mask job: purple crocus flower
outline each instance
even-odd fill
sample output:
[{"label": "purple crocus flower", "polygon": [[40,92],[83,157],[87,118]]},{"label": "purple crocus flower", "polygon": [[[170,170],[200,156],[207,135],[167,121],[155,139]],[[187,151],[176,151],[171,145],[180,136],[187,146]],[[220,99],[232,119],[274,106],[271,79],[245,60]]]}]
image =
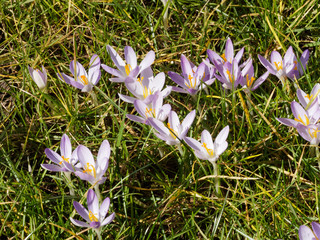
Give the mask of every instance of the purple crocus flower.
[{"label": "purple crocus flower", "polygon": [[222,83],[222,87],[226,89],[236,89],[239,84],[241,83],[242,79],[240,68],[236,59],[234,59],[232,63],[222,64],[215,63],[216,68],[218,72],[221,75],[219,75],[215,73],[216,78]]},{"label": "purple crocus flower", "polygon": [[181,87],[172,87],[172,90],[178,92],[184,93],[188,93],[192,95],[194,95],[201,89],[207,88],[206,87],[206,85],[210,85],[214,82],[215,78],[209,78],[212,76],[211,71],[211,70],[208,65],[204,62],[203,62],[197,67],[191,62],[182,54],[181,56],[181,60],[182,76],[174,72],[169,71],[168,74],[171,79]]},{"label": "purple crocus flower", "polygon": [[312,230],[308,227],[304,225],[301,225],[299,228],[299,239],[302,240],[313,240],[320,239],[320,224],[316,222],[312,222],[311,224],[312,226]]},{"label": "purple crocus flower", "polygon": [[295,128],[297,128],[297,126],[301,124],[305,126],[307,126],[310,124],[316,124],[320,117],[320,111],[317,111],[312,115],[308,112],[298,103],[294,101],[291,104],[291,109],[294,116],[294,119],[282,118],[276,118],[279,122],[287,126],[291,126]]},{"label": "purple crocus flower", "polygon": [[35,70],[32,68],[28,66],[28,68],[30,75],[35,83],[36,83],[40,90],[44,90],[42,89],[46,88],[47,82],[47,74],[45,69],[42,65],[42,73],[40,70],[36,69]]},{"label": "purple crocus flower", "polygon": [[298,58],[294,55],[293,61],[294,65],[294,68],[288,73],[288,77],[292,80],[298,79],[303,75],[306,68],[307,63],[309,58],[309,50],[305,50],[302,54],[299,60],[301,61],[299,63],[297,59]]},{"label": "purple crocus flower", "polygon": [[226,42],[225,51],[225,53],[220,56],[215,52],[209,49],[207,51],[208,56],[210,60],[216,67],[219,65],[223,65],[226,63],[232,64],[234,60],[234,59],[238,62],[236,63],[240,63],[242,57],[244,52],[244,48],[242,48],[234,57],[234,49],[233,44],[230,38],[228,38]]},{"label": "purple crocus flower", "polygon": [[124,50],[125,60],[124,62],[123,60],[119,55],[111,46],[107,45],[107,50],[113,62],[119,70],[110,67],[104,64],[102,64],[102,68],[107,72],[117,77],[108,79],[113,82],[124,82],[127,77],[130,77],[134,79],[138,76],[139,73],[148,67],[153,63],[155,58],[155,54],[154,51],[149,51],[138,67],[136,54],[134,51],[130,46],[126,46]]},{"label": "purple crocus flower", "polygon": [[75,174],[83,180],[87,181],[93,185],[97,184],[101,184],[105,182],[107,178],[103,176],[108,168],[108,164],[110,155],[110,146],[108,141],[104,140],[101,145],[98,152],[97,159],[96,161],[95,161],[91,152],[88,148],[82,145],[78,146],[77,151],[78,156],[79,160],[82,165],[82,167],[83,171],[76,171]]},{"label": "purple crocus flower", "polygon": [[79,89],[83,92],[89,92],[92,90],[93,86],[97,84],[101,76],[100,65],[100,59],[97,54],[93,55],[90,61],[88,73],[86,71],[82,65],[78,62],[71,61],[70,66],[70,70],[74,77],[71,77],[63,73],[58,73],[58,78],[75,87]]},{"label": "purple crocus flower", "polygon": [[75,209],[82,218],[86,220],[86,222],[85,222],[71,218],[70,219],[73,224],[80,227],[85,227],[89,228],[89,227],[100,230],[100,228],[110,223],[115,217],[115,213],[113,213],[107,217],[106,216],[108,212],[110,205],[110,200],[107,196],[102,203],[99,208],[99,201],[97,196],[93,189],[89,189],[87,195],[87,202],[88,210],[81,204],[79,202],[75,201],[73,203]]},{"label": "purple crocus flower", "polygon": [[134,101],[138,99],[143,101],[147,104],[150,104],[152,97],[155,93],[160,92],[164,98],[169,95],[171,91],[171,87],[166,87],[163,91],[162,89],[165,83],[165,74],[162,72],[158,74],[154,77],[153,74],[151,67],[147,68],[141,72],[140,77],[135,79],[128,76],[125,80],[125,84],[127,88],[135,97],[132,97],[120,94],[119,95],[122,100],[129,103],[134,103]]},{"label": "purple crocus flower", "polygon": [[140,115],[141,117],[129,114],[125,115],[131,120],[137,122],[143,123],[149,125],[150,125],[148,119],[151,118],[155,118],[159,120],[159,121],[163,121],[166,120],[171,109],[171,105],[167,104],[163,105],[163,98],[162,94],[159,92],[152,96],[153,97],[150,105],[145,104],[143,101],[139,100],[135,100],[134,102],[134,106],[136,110]]},{"label": "purple crocus flower", "polygon": [[294,62],[295,56],[292,47],[290,46],[285,54],[283,60],[279,52],[275,51],[272,51],[270,58],[271,62],[270,62],[260,55],[258,55],[258,57],[262,65],[273,75],[277,76],[281,81],[284,87],[285,81],[289,75],[292,70],[294,70],[295,66]]},{"label": "purple crocus flower", "polygon": [[50,171],[59,172],[73,172],[79,169],[82,165],[78,164],[78,159],[76,150],[75,149],[72,153],[72,149],[71,142],[69,138],[66,134],[63,134],[60,144],[60,155],[56,152],[48,148],[45,149],[45,153],[48,158],[56,164],[41,164],[42,168],[43,168]]},{"label": "purple crocus flower", "polygon": [[195,110],[193,110],[187,115],[181,124],[178,116],[176,112],[172,111],[169,113],[167,126],[165,126],[163,122],[157,119],[153,118],[149,119],[149,122],[151,126],[155,128],[158,132],[159,133],[155,133],[158,138],[165,141],[169,145],[178,145],[180,144],[180,140],[184,139],[195,118]]},{"label": "purple crocus flower", "polygon": [[320,129],[320,124],[310,124],[306,126],[301,124],[300,123],[297,127],[297,130],[301,137],[302,137],[312,145],[318,146],[320,142],[320,133],[319,135]]},{"label": "purple crocus flower", "polygon": [[[299,89],[297,91],[297,96],[301,105],[305,108],[309,107],[308,108],[308,110],[310,109],[310,105],[312,105],[314,100],[316,102],[318,103],[313,105],[316,107],[319,107],[320,105],[320,99],[319,95],[320,91],[320,85],[318,82],[313,88],[310,94],[306,94],[303,90]],[[311,100],[311,104],[310,102]]]},{"label": "purple crocus flower", "polygon": [[204,160],[208,160],[212,163],[216,161],[223,152],[227,149],[228,145],[227,141],[226,140],[228,136],[229,132],[229,126],[224,127],[221,132],[220,132],[213,143],[212,138],[210,134],[207,130],[202,131],[201,136],[201,143],[194,139],[189,137],[187,137],[184,139],[187,144],[195,151],[195,155],[200,159]]},{"label": "purple crocus flower", "polygon": [[241,72],[242,78],[240,83],[246,92],[254,91],[256,89],[266,80],[269,75],[269,73],[268,71],[266,72],[260,77],[256,80],[254,76],[254,68],[252,63],[252,59],[250,59],[247,64],[242,70]]}]

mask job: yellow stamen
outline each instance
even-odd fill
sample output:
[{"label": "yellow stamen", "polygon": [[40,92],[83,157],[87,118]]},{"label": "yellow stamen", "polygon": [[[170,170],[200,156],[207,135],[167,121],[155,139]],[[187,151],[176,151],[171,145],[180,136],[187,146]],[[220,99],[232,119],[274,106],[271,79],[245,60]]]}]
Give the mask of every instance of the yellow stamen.
[{"label": "yellow stamen", "polygon": [[195,83],[193,87],[193,83],[192,80],[193,78],[189,73],[188,78],[190,85],[187,83],[186,82],[186,86],[189,88],[191,88],[195,87],[196,85],[196,81],[195,79]]},{"label": "yellow stamen", "polygon": [[227,62],[227,60],[224,53],[221,55],[221,58],[225,61],[223,62]]},{"label": "yellow stamen", "polygon": [[311,95],[307,94],[305,97],[309,99],[310,101],[313,96],[314,95]]},{"label": "yellow stamen", "polygon": [[92,164],[88,163],[86,163],[88,164],[84,166],[85,171],[84,169],[83,172],[83,173],[87,173],[91,175],[95,178],[96,178],[96,172],[95,168]]},{"label": "yellow stamen", "polygon": [[297,61],[294,61],[295,66],[294,69],[294,70],[298,70],[297,65]]},{"label": "yellow stamen", "polygon": [[61,156],[63,160],[63,161],[61,161],[59,162],[60,166],[64,160],[65,161],[69,163],[69,158],[65,158],[64,156]]},{"label": "yellow stamen", "polygon": [[311,138],[317,138],[317,133],[320,132],[320,130],[311,129],[314,130],[311,134],[310,129],[309,127],[308,132]]},{"label": "yellow stamen", "polygon": [[151,90],[149,89],[145,86],[143,90],[143,94],[144,98],[146,98],[150,95],[152,94]]},{"label": "yellow stamen", "polygon": [[206,150],[209,155],[212,156],[214,155],[214,151],[211,149],[207,148],[207,144],[205,143],[202,144],[202,145]]},{"label": "yellow stamen", "polygon": [[256,78],[252,77],[251,78],[249,81],[249,76],[247,73],[246,77],[247,83],[247,87],[250,87],[251,86],[255,79]]},{"label": "yellow stamen", "polygon": [[141,79],[139,78],[137,78],[137,80],[141,85],[142,83],[142,82],[144,78],[145,77],[141,77]]},{"label": "yellow stamen", "polygon": [[277,70],[278,71],[283,69],[283,65],[282,61],[278,62],[274,62],[275,65]]},{"label": "yellow stamen", "polygon": [[85,85],[89,85],[87,84],[89,83],[87,77],[85,75],[81,75],[80,77],[80,81]]},{"label": "yellow stamen", "polygon": [[130,64],[126,64],[128,65],[125,65],[125,71],[128,76],[132,70],[132,68]]},{"label": "yellow stamen", "polygon": [[167,123],[167,127],[168,127],[170,131],[170,135],[175,139],[176,139],[176,135],[178,135],[176,131],[175,130],[171,128],[170,123]]},{"label": "yellow stamen", "polygon": [[95,215],[96,214],[93,214],[90,210],[89,213],[89,218],[91,222],[98,222],[99,221]]},{"label": "yellow stamen", "polygon": [[231,83],[233,83],[233,80],[234,76],[232,75],[231,74],[229,70],[226,70],[228,76]]},{"label": "yellow stamen", "polygon": [[294,120],[301,123],[306,126],[309,125],[309,120],[306,114],[304,115],[306,119],[306,123],[303,121],[300,115],[298,115],[298,120],[296,117]]},{"label": "yellow stamen", "polygon": [[151,108],[146,108],[146,109],[145,113],[146,117],[155,117],[156,113],[155,115],[155,110]]}]

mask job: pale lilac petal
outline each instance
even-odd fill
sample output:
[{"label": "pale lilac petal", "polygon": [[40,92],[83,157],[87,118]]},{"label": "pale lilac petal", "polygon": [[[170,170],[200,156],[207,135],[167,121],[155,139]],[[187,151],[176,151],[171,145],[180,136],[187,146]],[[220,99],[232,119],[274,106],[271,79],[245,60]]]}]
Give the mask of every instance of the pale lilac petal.
[{"label": "pale lilac petal", "polygon": [[92,85],[96,85],[99,81],[101,77],[101,73],[100,69],[94,71],[90,71],[92,69],[89,69],[89,78],[88,80]]},{"label": "pale lilac petal", "polygon": [[137,59],[135,51],[130,46],[126,46],[124,50],[125,57],[126,63],[130,65],[133,70],[137,65]]},{"label": "pale lilac petal", "polygon": [[133,104],[136,99],[137,101],[137,98],[132,97],[128,96],[118,93],[118,94],[121,100],[122,99],[124,101],[128,103],[132,103]]},{"label": "pale lilac petal", "polygon": [[299,227],[299,239],[302,240],[311,240],[315,238],[315,237],[311,229],[308,227],[304,225],[303,225]]},{"label": "pale lilac petal", "polygon": [[296,121],[292,119],[284,118],[276,118],[276,120],[285,125],[290,127],[294,127],[296,128],[299,123]]},{"label": "pale lilac petal", "polygon": [[108,212],[110,204],[110,198],[106,197],[108,198],[105,198],[100,207],[99,213],[100,217],[100,220],[103,220]]},{"label": "pale lilac petal", "polygon": [[165,83],[165,76],[164,72],[161,72],[157,74],[152,81],[152,86],[149,87],[154,91],[155,91],[159,90],[160,92],[163,87]]},{"label": "pale lilac petal", "polygon": [[73,205],[75,209],[81,217],[87,221],[87,222],[91,222],[89,218],[89,213],[87,209],[83,207],[83,205],[76,201],[73,201]]},{"label": "pale lilac petal", "polygon": [[97,217],[99,213],[99,200],[96,194],[93,189],[89,189],[87,195],[87,202],[88,210],[90,211]]},{"label": "pale lilac petal", "polygon": [[227,138],[229,133],[229,127],[228,125],[222,129],[215,139],[215,143],[220,144],[224,142],[224,140],[225,142]]},{"label": "pale lilac petal", "polygon": [[120,68],[125,66],[125,62],[123,60],[119,55],[111,46],[107,45],[107,47],[106,47],[109,54],[113,62],[117,67],[119,70]]},{"label": "pale lilac petal", "polygon": [[150,113],[148,112],[149,108],[144,102],[140,100],[136,100],[135,102],[134,100],[134,106],[136,110],[142,117],[146,118],[151,117],[152,112]]},{"label": "pale lilac petal", "polygon": [[227,149],[228,145],[227,141],[225,141],[220,144],[218,146],[215,150],[216,150],[216,155],[220,156],[218,155],[220,155]]},{"label": "pale lilac petal", "polygon": [[172,91],[172,87],[171,86],[167,86],[164,90],[161,91],[161,93],[163,97],[164,98],[168,96],[171,92]]},{"label": "pale lilac petal", "polygon": [[252,91],[256,90],[268,77],[269,76],[269,72],[268,71],[266,72],[259,78],[255,81],[251,88]]},{"label": "pale lilac petal", "polygon": [[195,110],[194,110],[190,112],[185,118],[181,124],[182,130],[180,136],[181,139],[183,139],[187,133],[190,127],[194,120],[196,112]]},{"label": "pale lilac petal", "polygon": [[300,103],[304,108],[306,107],[309,101],[310,100],[306,97],[307,95],[303,90],[299,89],[297,91],[297,96]]},{"label": "pale lilac petal", "polygon": [[319,240],[320,238],[320,224],[316,222],[312,222],[312,228],[315,235]]},{"label": "pale lilac petal", "polygon": [[122,73],[120,71],[110,67],[104,64],[101,64],[101,67],[107,72],[112,75],[116,76],[120,78],[124,77]]},{"label": "pale lilac petal", "polygon": [[41,164],[41,167],[47,170],[55,172],[65,172],[68,170],[66,169],[65,169],[59,166],[60,165],[50,164]]},{"label": "pale lilac petal", "polygon": [[139,67],[140,65],[140,69],[141,71],[145,69],[151,65],[153,64],[155,57],[155,52],[153,51],[149,51],[143,60],[140,64]]},{"label": "pale lilac petal", "polygon": [[285,54],[283,59],[284,63],[284,65],[288,64],[293,63],[295,57],[296,60],[295,54],[294,54],[292,46],[290,46],[287,50]]},{"label": "pale lilac petal", "polygon": [[182,54],[181,55],[181,66],[183,74],[187,76],[188,77],[189,75],[193,76],[193,73],[192,68],[188,59]]},{"label": "pale lilac petal", "polygon": [[225,51],[225,57],[227,61],[231,63],[233,61],[234,55],[234,49],[233,44],[230,38],[228,38],[226,42]]},{"label": "pale lilac petal", "polygon": [[301,75],[302,73],[303,75],[305,68],[306,70],[306,66],[309,58],[309,50],[305,50],[302,54],[300,58],[301,66],[298,62],[298,69]]},{"label": "pale lilac petal", "polygon": [[[110,145],[108,141],[109,140],[104,140],[101,145],[99,149],[99,151],[97,157],[97,165],[101,167],[101,169],[105,169],[108,163],[108,160],[110,156]],[[106,160],[107,158],[107,162]]]},{"label": "pale lilac petal", "polygon": [[146,119],[141,117],[129,114],[127,114],[126,117],[135,122],[139,122],[145,124],[146,124]]},{"label": "pale lilac petal", "polygon": [[291,109],[293,114],[296,119],[302,118],[301,119],[304,121],[308,117],[306,112],[302,106],[298,103],[294,101],[291,104]]},{"label": "pale lilac petal", "polygon": [[162,135],[170,135],[170,131],[164,124],[164,123],[159,120],[154,118],[150,118],[149,121],[150,125]]},{"label": "pale lilac petal", "polygon": [[[70,70],[71,72],[75,78],[83,75],[84,76],[88,78],[87,72],[86,71],[83,66],[83,65],[76,61],[76,65],[75,66],[74,61],[71,61],[70,64]],[[76,76],[75,74],[76,72]]]},{"label": "pale lilac petal", "polygon": [[60,164],[60,162],[64,161],[60,155],[52,150],[48,148],[46,148],[45,151],[46,156],[52,161],[57,164]]},{"label": "pale lilac petal", "polygon": [[172,87],[172,91],[182,93],[188,93],[188,91],[182,88],[177,87],[173,86]]},{"label": "pale lilac petal", "polygon": [[159,111],[157,118],[158,119],[161,121],[165,121],[167,118],[171,110],[171,106],[170,104],[166,104],[164,105],[163,105]]},{"label": "pale lilac petal", "polygon": [[63,134],[62,139],[61,137],[60,148],[61,156],[64,156],[66,158],[70,158],[72,153],[72,149],[71,142],[69,138],[66,134]]},{"label": "pale lilac petal", "polygon": [[112,82],[124,82],[125,81],[125,77],[120,77],[122,78],[109,78],[109,81]]},{"label": "pale lilac petal", "polygon": [[71,222],[75,225],[79,227],[85,227],[89,228],[91,226],[87,223],[79,220],[74,219],[70,217]]},{"label": "pale lilac petal", "polygon": [[245,47],[241,48],[234,58],[235,60],[236,58],[237,62],[241,63],[240,62],[244,52],[244,48]]},{"label": "pale lilac petal", "polygon": [[275,63],[279,64],[280,63],[283,61],[281,56],[279,52],[275,51],[272,51],[271,53],[270,60],[271,64],[275,65]]},{"label": "pale lilac petal", "polygon": [[174,111],[170,111],[168,119],[168,123],[170,124],[170,128],[173,129],[173,130],[178,132],[180,125],[180,121],[178,116],[176,112]]},{"label": "pale lilac petal", "polygon": [[201,142],[206,144],[207,148],[209,149],[213,149],[213,142],[212,138],[210,134],[207,130],[203,130],[201,134]]},{"label": "pale lilac petal", "polygon": [[261,63],[271,74],[276,75],[277,71],[275,67],[276,66],[272,66],[274,65],[270,63],[270,62],[260,55],[258,55],[258,57]]},{"label": "pale lilac petal", "polygon": [[95,162],[93,156],[91,152],[86,146],[80,145],[79,145],[77,149],[78,149],[77,152],[80,163],[81,161],[82,166],[86,166],[87,164],[88,163],[93,166],[95,166]]},{"label": "pale lilac petal", "polygon": [[200,143],[196,140],[192,138],[188,137],[185,137],[184,140],[191,148],[197,151],[201,151],[202,147],[201,143]]},{"label": "pale lilac petal", "polygon": [[113,221],[115,217],[115,213],[113,213],[107,217],[101,224],[101,226],[107,225],[108,224]]},{"label": "pale lilac petal", "polygon": [[169,71],[168,74],[169,77],[176,83],[180,86],[185,86],[185,79],[178,74],[174,72]]},{"label": "pale lilac petal", "polygon": [[209,49],[207,49],[207,54],[211,62],[216,66],[216,65],[220,65],[223,64],[224,60],[215,52]]},{"label": "pale lilac petal", "polygon": [[101,224],[100,222],[91,222],[90,225],[90,227],[94,228],[98,228],[102,225]]},{"label": "pale lilac petal", "polygon": [[82,180],[86,181],[90,183],[94,183],[96,179],[91,175],[80,171],[76,171],[75,174],[77,176]]}]

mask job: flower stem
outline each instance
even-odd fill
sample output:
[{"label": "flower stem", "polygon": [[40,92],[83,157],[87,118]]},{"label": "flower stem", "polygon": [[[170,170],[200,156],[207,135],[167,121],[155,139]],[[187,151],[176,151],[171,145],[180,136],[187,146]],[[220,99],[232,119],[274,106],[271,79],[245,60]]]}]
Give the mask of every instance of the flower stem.
[{"label": "flower stem", "polygon": [[101,202],[101,196],[99,188],[99,184],[95,184],[94,186],[95,192],[98,198],[99,202]]},{"label": "flower stem", "polygon": [[320,155],[319,148],[320,147],[316,146],[315,145],[316,157],[318,161],[318,165],[320,170]]},{"label": "flower stem", "polygon": [[179,144],[177,145],[180,155],[183,156],[184,155],[183,148],[182,150],[181,144]]},{"label": "flower stem", "polygon": [[90,93],[93,103],[95,107],[98,107],[99,104],[98,103],[96,95],[94,92],[95,91],[90,91]]},{"label": "flower stem", "polygon": [[218,166],[216,162],[217,161],[213,161],[212,163],[214,170],[215,182],[215,186],[216,192],[219,196],[220,192],[220,179],[218,178],[219,172]]},{"label": "flower stem", "polygon": [[73,196],[75,195],[75,193],[72,183],[71,176],[71,172],[64,172],[64,174],[66,178],[66,182],[68,186],[70,191],[70,195]]},{"label": "flower stem", "polygon": [[96,228],[98,229],[94,229],[96,233],[99,240],[102,240],[101,233],[101,228]]}]

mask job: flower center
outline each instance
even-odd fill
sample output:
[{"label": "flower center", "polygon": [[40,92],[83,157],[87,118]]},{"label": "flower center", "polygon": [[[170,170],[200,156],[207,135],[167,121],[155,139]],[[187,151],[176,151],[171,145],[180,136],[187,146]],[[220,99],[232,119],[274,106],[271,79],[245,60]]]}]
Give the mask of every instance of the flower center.
[{"label": "flower center", "polygon": [[224,53],[221,55],[221,58],[225,61],[223,62],[227,62],[227,60]]},{"label": "flower center", "polygon": [[196,80],[195,78],[194,84],[194,86],[192,80],[193,78],[190,73],[188,76],[189,83],[186,83],[186,86],[189,88],[194,88],[196,85]]},{"label": "flower center", "polygon": [[146,108],[145,114],[147,118],[150,117],[156,118],[154,117],[156,117],[155,110],[152,108]]},{"label": "flower center", "polygon": [[247,87],[251,87],[251,86],[255,79],[256,78],[252,77],[251,78],[249,81],[249,76],[247,73],[246,77],[247,83]]},{"label": "flower center", "polygon": [[206,150],[208,154],[212,157],[214,154],[214,153],[213,149],[210,149],[208,148],[206,143],[203,143],[202,145]]},{"label": "flower center", "polygon": [[314,95],[310,95],[308,93],[305,97],[306,99],[307,97],[310,101],[311,99],[313,96]]},{"label": "flower center", "polygon": [[306,118],[306,122],[303,121],[300,115],[298,115],[298,120],[296,117],[294,120],[301,123],[306,126],[309,125],[309,120],[306,114],[304,114],[305,118]]},{"label": "flower center", "polygon": [[283,69],[283,65],[281,60],[280,62],[274,62],[275,65],[277,70],[278,71]]},{"label": "flower center", "polygon": [[176,131],[175,130],[171,128],[170,123],[167,123],[167,127],[168,127],[170,131],[170,135],[175,139],[176,139],[176,135],[178,135]]},{"label": "flower center", "polygon": [[98,222],[99,221],[95,215],[97,214],[93,214],[90,210],[89,212],[89,218],[91,222]]},{"label": "flower center", "polygon": [[317,138],[317,133],[320,132],[320,130],[312,129],[313,130],[312,134],[309,127],[308,132],[311,138]]},{"label": "flower center", "polygon": [[59,162],[60,166],[64,160],[65,161],[69,163],[69,158],[65,158],[64,156],[61,156],[63,160],[63,161],[61,161]]},{"label": "flower center", "polygon": [[80,81],[85,85],[89,85],[87,84],[89,83],[87,77],[85,75],[81,75],[80,77]]},{"label": "flower center", "polygon": [[152,94],[151,90],[145,86],[143,90],[143,94],[144,98],[146,98],[150,95]]},{"label": "flower center", "polygon": [[96,178],[96,172],[95,168],[92,164],[88,163],[84,166],[83,174],[84,173],[89,173],[87,174],[94,176],[92,177]]},{"label": "flower center", "polygon": [[232,76],[229,70],[226,70],[226,72],[229,78],[230,83],[233,83],[234,79],[234,75],[232,73]]},{"label": "flower center", "polygon": [[130,64],[126,64],[125,67],[125,71],[128,76],[132,70],[132,68]]}]

